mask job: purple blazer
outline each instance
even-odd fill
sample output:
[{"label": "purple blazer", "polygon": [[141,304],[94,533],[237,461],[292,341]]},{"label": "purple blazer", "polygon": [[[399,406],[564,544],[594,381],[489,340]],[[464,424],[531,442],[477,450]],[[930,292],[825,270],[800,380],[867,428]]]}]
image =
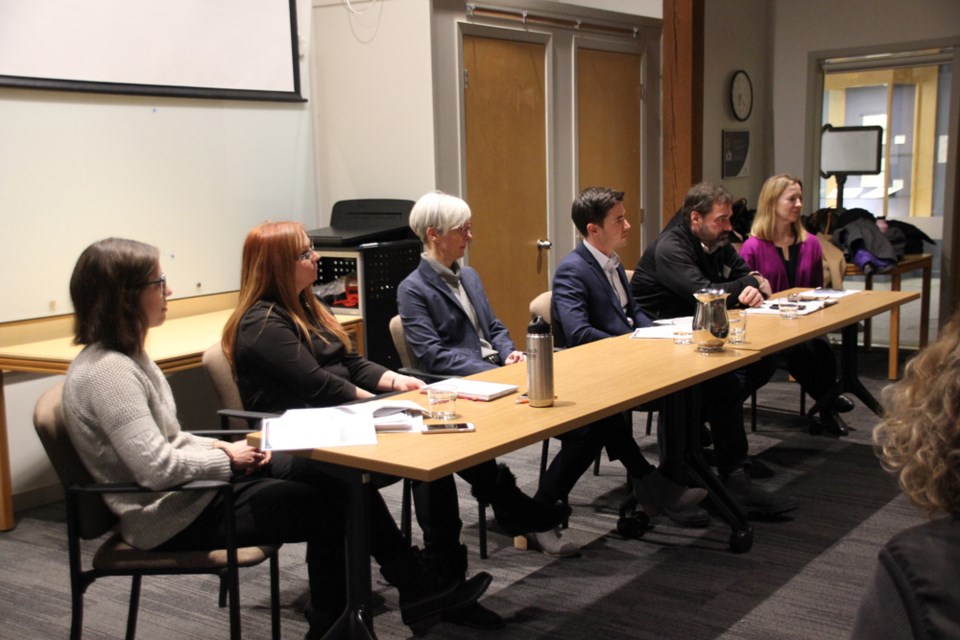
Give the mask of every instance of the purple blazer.
[{"label": "purple blazer", "polygon": [[[761,240],[755,237],[749,237],[740,248],[740,255],[752,270],[760,272],[770,283],[773,293],[789,288],[789,284],[785,267],[782,260],[780,250],[770,241]],[[822,249],[818,240],[813,234],[808,234],[799,251],[795,285],[799,287],[820,287],[823,283]]]}]

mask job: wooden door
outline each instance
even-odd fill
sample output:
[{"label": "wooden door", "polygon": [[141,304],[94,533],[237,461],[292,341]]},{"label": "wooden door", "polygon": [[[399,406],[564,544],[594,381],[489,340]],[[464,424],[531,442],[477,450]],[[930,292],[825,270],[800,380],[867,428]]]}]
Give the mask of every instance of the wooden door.
[{"label": "wooden door", "polygon": [[579,48],[577,54],[577,78],[578,186],[580,190],[591,186],[611,188],[626,191],[624,202],[629,222],[633,226],[628,244],[618,251],[625,269],[633,269],[639,259],[642,246],[641,232],[642,212],[640,208],[641,168],[641,102],[642,94],[641,55]]},{"label": "wooden door", "polygon": [[465,35],[463,43],[465,72],[464,92],[466,176],[465,200],[471,205],[474,239],[468,251],[468,263],[479,272],[494,312],[505,324],[518,347],[522,350],[529,321],[529,302],[548,287],[548,257],[546,251],[538,249],[538,241],[547,239],[547,185],[546,178],[545,45]]}]

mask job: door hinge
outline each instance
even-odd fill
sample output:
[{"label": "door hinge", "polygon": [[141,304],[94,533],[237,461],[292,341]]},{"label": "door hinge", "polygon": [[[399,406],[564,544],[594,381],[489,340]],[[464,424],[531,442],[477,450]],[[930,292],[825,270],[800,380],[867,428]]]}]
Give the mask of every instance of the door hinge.
[{"label": "door hinge", "polygon": [[464,90],[468,89],[469,87],[469,70],[465,68],[463,71],[463,86]]}]

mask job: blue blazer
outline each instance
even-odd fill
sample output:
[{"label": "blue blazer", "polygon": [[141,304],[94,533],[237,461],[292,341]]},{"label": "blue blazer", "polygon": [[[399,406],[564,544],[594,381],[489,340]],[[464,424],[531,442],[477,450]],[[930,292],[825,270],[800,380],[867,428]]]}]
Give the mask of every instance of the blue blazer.
[{"label": "blue blazer", "polygon": [[[557,269],[553,279],[551,313],[556,347],[571,347],[631,332],[633,328],[652,326],[651,320],[636,306],[623,266],[619,265],[617,270],[627,296],[627,309],[625,313],[616,294],[599,264],[582,242],[563,259]],[[633,321],[633,327],[629,324],[628,315]]]},{"label": "blue blazer", "polygon": [[[398,287],[398,306],[407,342],[419,361],[420,368],[429,374],[468,375],[497,367],[482,359],[480,339],[458,298],[426,260],[422,259],[417,269],[404,279]],[[461,284],[475,309],[480,329],[486,339],[504,360],[516,349],[505,326],[494,316],[477,272],[469,267],[461,267]]]}]

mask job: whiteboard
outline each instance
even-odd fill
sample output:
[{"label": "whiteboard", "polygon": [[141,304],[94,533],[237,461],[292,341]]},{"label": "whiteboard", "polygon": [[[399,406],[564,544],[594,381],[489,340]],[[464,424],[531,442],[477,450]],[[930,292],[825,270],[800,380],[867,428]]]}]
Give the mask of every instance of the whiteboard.
[{"label": "whiteboard", "polygon": [[875,174],[881,172],[882,144],[882,126],[834,127],[828,124],[824,126],[821,139],[821,155],[820,170],[823,177],[838,174],[856,175]]},{"label": "whiteboard", "polygon": [[297,46],[295,0],[42,0],[0,0],[0,84],[10,86],[153,95],[280,100],[301,100]]},{"label": "whiteboard", "polygon": [[89,243],[111,236],[132,238],[160,247],[161,263],[176,299],[232,291],[239,287],[241,246],[248,230],[266,219],[302,221],[309,229],[317,225],[309,112],[303,103],[256,102],[60,92],[0,88],[0,312],[0,322],[53,316],[73,311],[67,286],[77,257]]}]

